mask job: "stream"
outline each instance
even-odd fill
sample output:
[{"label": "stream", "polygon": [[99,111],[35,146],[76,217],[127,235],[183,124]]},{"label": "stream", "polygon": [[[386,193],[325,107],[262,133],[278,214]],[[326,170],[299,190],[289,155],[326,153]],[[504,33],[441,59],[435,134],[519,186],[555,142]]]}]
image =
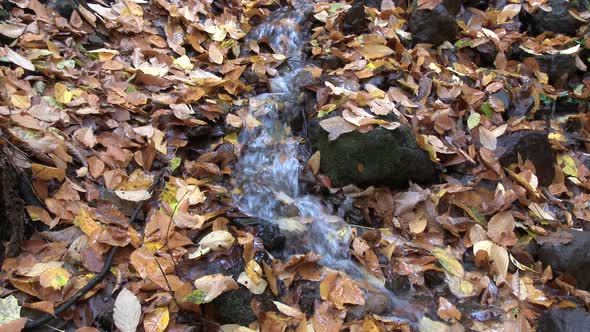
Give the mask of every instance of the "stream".
[{"label": "stream", "polygon": [[247,41],[267,40],[275,53],[286,55],[290,70],[270,81],[270,92],[250,97],[248,115],[260,122],[256,127],[243,129],[239,138],[241,150],[235,173],[235,187],[234,202],[241,211],[250,216],[277,223],[287,238],[283,256],[305,253],[311,251],[321,256],[320,265],[344,272],[361,284],[371,289],[366,298],[378,294],[384,307],[390,308],[391,317],[414,322],[419,318],[419,314],[410,303],[399,298],[383,286],[383,281],[373,276],[351,258],[349,247],[352,239],[349,225],[322,202],[320,198],[306,193],[299,179],[304,167],[304,162],[309,156],[299,138],[292,133],[285,114],[299,110],[288,108],[297,107],[296,97],[300,90],[294,78],[306,64],[303,48],[306,42],[306,32],[301,29],[311,5],[305,3],[295,4],[293,9],[282,9],[273,13],[261,24],[251,31]]}]

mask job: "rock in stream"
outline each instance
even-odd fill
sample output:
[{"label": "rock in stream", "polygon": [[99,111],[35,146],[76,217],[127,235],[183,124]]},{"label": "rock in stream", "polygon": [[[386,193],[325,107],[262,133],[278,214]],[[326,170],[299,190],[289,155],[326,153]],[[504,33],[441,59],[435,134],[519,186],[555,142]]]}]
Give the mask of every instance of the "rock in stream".
[{"label": "rock in stream", "polygon": [[352,184],[363,186],[374,185],[387,185],[397,187],[407,186],[409,181],[418,182],[427,182],[432,180],[435,174],[435,169],[427,153],[419,148],[410,128],[405,126],[392,130],[377,128],[367,133],[353,132],[342,135],[334,141],[329,141],[327,132],[322,129],[316,121],[310,125],[310,134],[312,146],[321,152],[321,172],[329,176],[334,186],[341,186]]},{"label": "rock in stream", "polygon": [[590,314],[584,310],[579,308],[577,309],[553,309],[545,312],[537,319],[537,332],[579,332],[590,331]]}]

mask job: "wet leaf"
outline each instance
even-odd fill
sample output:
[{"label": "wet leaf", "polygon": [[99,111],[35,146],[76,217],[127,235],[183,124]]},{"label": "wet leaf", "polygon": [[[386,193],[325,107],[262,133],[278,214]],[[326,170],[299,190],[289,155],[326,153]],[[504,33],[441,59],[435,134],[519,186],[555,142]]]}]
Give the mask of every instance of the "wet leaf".
[{"label": "wet leaf", "polygon": [[444,320],[447,321],[455,320],[459,321],[461,318],[461,312],[451,303],[445,298],[443,297],[439,297],[439,304],[437,312],[439,317]]},{"label": "wet leaf", "polygon": [[449,250],[440,248],[433,248],[432,253],[439,261],[443,267],[451,274],[457,277],[462,278],[464,275],[464,270],[462,264],[451,254]]},{"label": "wet leaf", "polygon": [[45,270],[40,276],[40,283],[42,287],[51,287],[56,290],[60,290],[69,282],[70,276],[69,272],[61,267],[55,267]]},{"label": "wet leaf", "polygon": [[153,312],[146,314],[143,323],[144,330],[147,332],[161,332],[165,331],[168,326],[170,318],[169,311],[167,307],[159,307],[155,308]]},{"label": "wet leaf", "polygon": [[114,304],[113,319],[116,326],[118,328],[123,332],[135,332],[140,320],[141,312],[141,304],[135,295],[130,291],[123,287],[116,299]]}]

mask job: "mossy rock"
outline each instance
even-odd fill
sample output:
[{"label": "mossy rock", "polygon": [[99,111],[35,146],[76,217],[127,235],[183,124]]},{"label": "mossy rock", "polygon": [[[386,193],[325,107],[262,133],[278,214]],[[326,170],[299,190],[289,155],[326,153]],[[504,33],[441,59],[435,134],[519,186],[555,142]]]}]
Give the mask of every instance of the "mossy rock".
[{"label": "mossy rock", "polygon": [[367,133],[361,133],[357,131],[344,134],[330,142],[328,138],[328,133],[319,126],[319,121],[315,120],[309,127],[311,143],[313,148],[320,151],[321,157],[320,169],[322,173],[329,176],[334,186],[341,186],[352,184],[361,186],[378,185],[386,185],[394,187],[403,187],[408,185],[409,181],[420,183],[430,182],[435,176],[435,168],[427,153],[418,147],[414,136],[410,128],[404,125],[394,130],[389,130],[379,127]]}]

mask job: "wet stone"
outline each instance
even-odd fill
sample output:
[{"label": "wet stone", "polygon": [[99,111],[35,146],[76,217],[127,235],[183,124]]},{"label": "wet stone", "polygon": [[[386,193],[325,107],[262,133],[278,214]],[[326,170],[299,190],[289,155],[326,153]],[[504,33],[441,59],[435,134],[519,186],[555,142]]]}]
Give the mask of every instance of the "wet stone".
[{"label": "wet stone", "polygon": [[578,70],[575,64],[575,60],[574,56],[565,54],[556,54],[554,55],[540,55],[535,57],[535,59],[539,65],[542,72],[547,74],[550,82],[555,82],[563,78],[564,76],[573,74]]},{"label": "wet stone", "polygon": [[575,332],[590,331],[590,314],[584,310],[579,308],[574,309],[553,309],[545,311],[537,320],[536,332]]},{"label": "wet stone", "polygon": [[538,259],[546,265],[550,265],[554,271],[563,272],[567,273],[576,278],[577,288],[586,290],[590,290],[590,251],[587,249],[590,248],[590,232],[586,231],[580,231],[570,230],[569,233],[574,236],[570,243],[560,244],[545,243],[539,246],[538,253]]},{"label": "wet stone", "polygon": [[78,7],[78,3],[74,0],[49,0],[46,4],[47,7],[54,10],[59,13],[62,17],[69,18],[74,10]]},{"label": "wet stone", "polygon": [[450,13],[448,9],[440,3],[439,5],[432,10],[422,9],[413,11],[410,17],[409,23],[409,27],[413,40],[417,43],[427,43],[437,46],[446,41],[453,41],[456,39],[457,29],[457,24],[454,15]]},{"label": "wet stone", "polygon": [[281,232],[279,226],[275,223],[263,219],[257,218],[252,218],[248,219],[242,220],[238,223],[248,225],[254,228],[256,232],[256,236],[261,239],[266,250],[270,251],[279,250],[283,248],[285,244],[286,238]]},{"label": "wet stone", "polygon": [[552,183],[554,175],[555,156],[554,155],[547,137],[547,133],[543,131],[520,131],[503,135],[498,138],[498,146],[496,151],[500,164],[505,167],[518,162],[519,153],[523,161],[530,160],[534,165],[536,169],[536,175],[541,186],[547,186]]},{"label": "wet stone", "polygon": [[551,12],[546,12],[540,9],[529,19],[530,29],[533,34],[540,34],[546,32],[550,32],[571,35],[576,35],[577,23],[575,18],[569,13],[571,1],[565,0],[548,0],[545,4],[551,8]]},{"label": "wet stone", "polygon": [[352,33],[357,34],[361,33],[367,29],[369,21],[366,19],[366,15],[364,7],[363,1],[355,1],[350,9],[346,13],[342,24],[343,32],[347,34],[351,34]]},{"label": "wet stone", "polygon": [[223,293],[220,296],[213,300],[211,304],[217,309],[218,322],[222,324],[238,324],[246,327],[257,319],[251,307],[251,302],[254,296],[247,288],[240,286],[240,288],[236,290]]},{"label": "wet stone", "polygon": [[392,130],[377,128],[367,133],[361,133],[356,131],[342,135],[334,141],[329,141],[327,132],[321,128],[317,120],[310,125],[309,133],[313,148],[321,152],[320,171],[329,176],[334,186],[342,186],[350,184],[361,186],[378,185],[387,185],[395,187],[407,186],[410,181],[422,183],[431,181],[435,174],[435,168],[427,153],[419,148],[410,128],[405,126]]}]

